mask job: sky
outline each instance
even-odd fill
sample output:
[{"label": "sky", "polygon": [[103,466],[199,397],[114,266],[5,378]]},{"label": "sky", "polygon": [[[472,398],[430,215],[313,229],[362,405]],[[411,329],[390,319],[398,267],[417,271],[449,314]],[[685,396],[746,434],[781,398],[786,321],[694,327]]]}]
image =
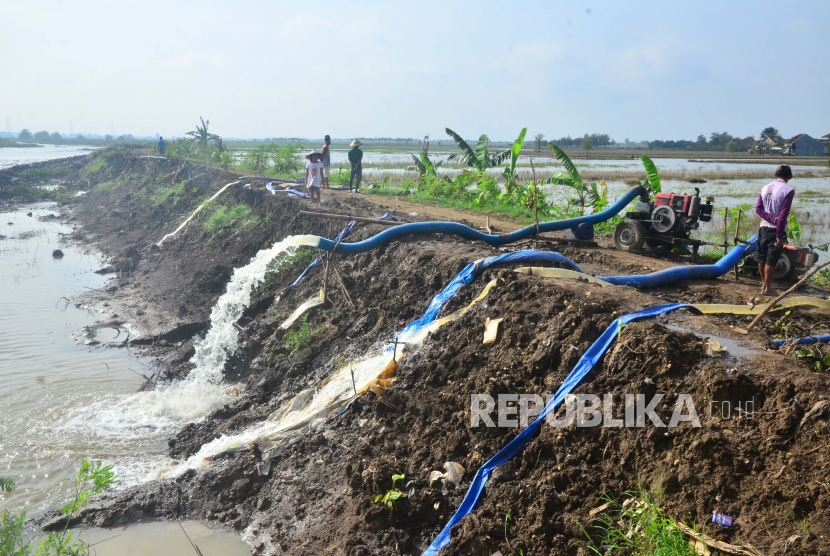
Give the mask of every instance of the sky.
[{"label": "sky", "polygon": [[765,126],[775,126],[786,138],[802,132],[818,137],[830,132],[830,4],[829,0],[565,1],[330,1],[86,1],[0,0],[0,131],[23,129],[82,133],[178,136],[194,128],[200,116],[209,119],[211,131],[225,137],[421,137],[444,138],[446,126],[471,139],[485,132],[494,140],[512,140],[523,127],[550,138],[608,132],[614,140],[690,139],[716,131],[756,137]]}]

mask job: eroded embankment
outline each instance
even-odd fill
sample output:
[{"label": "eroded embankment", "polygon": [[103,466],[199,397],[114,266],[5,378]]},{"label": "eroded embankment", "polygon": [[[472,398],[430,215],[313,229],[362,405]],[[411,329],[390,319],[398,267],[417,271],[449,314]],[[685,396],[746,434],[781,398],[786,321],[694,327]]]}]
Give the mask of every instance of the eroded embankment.
[{"label": "eroded embankment", "polygon": [[[293,440],[273,463],[268,476],[257,475],[258,452],[219,456],[206,467],[101,497],[81,517],[84,524],[115,525],[146,518],[205,518],[244,530],[257,554],[418,554],[432,541],[457,508],[476,469],[516,435],[518,428],[470,427],[470,394],[544,394],[554,392],[579,358],[616,316],[663,302],[744,302],[754,286],[718,280],[681,284],[651,292],[518,275],[506,269],[491,269],[450,302],[441,315],[467,305],[493,277],[498,284],[462,318],[443,327],[403,361],[395,384],[380,396],[366,394],[317,432]],[[495,471],[477,508],[453,530],[447,554],[506,554],[520,549],[526,554],[576,554],[590,521],[589,510],[601,504],[604,493],[616,496],[638,487],[660,493],[659,505],[673,517],[702,526],[716,509],[735,517],[732,528],[707,526],[707,533],[727,541],[748,540],[768,554],[781,553],[792,534],[803,536],[786,553],[815,554],[826,545],[829,531],[826,416],[800,422],[813,406],[828,395],[828,380],[790,357],[763,351],[769,331],[761,330],[740,341],[760,352],[733,360],[707,357],[704,341],[692,333],[667,329],[665,324],[726,336],[741,316],[692,317],[683,312],[630,325],[575,392],[612,395],[619,418],[624,394],[666,394],[656,413],[667,422],[678,394],[690,394],[701,416],[701,427],[584,428],[547,426],[515,459]],[[356,307],[350,307],[333,280],[331,306],[317,308],[287,336],[278,324],[320,288],[322,269],[279,296],[308,263],[298,258],[268,276],[239,321],[239,350],[225,368],[226,382],[240,382],[241,397],[170,438],[171,456],[182,462],[216,437],[238,434],[259,423],[296,394],[319,383],[333,371],[393,339],[402,326],[421,315],[431,299],[468,262],[500,251],[450,238],[412,238],[354,257],[334,259]],[[144,178],[89,193],[73,209],[82,235],[110,249],[123,274],[108,300],[114,303],[122,293],[136,305],[120,314],[153,317],[182,336],[170,337],[164,367],[169,376],[184,376],[192,367],[192,332],[201,332],[234,267],[243,266],[258,251],[291,234],[312,233],[332,238],[340,226],[298,216],[303,201],[270,197],[259,185],[229,189],[227,203],[245,204],[260,221],[207,231],[200,220],[158,251],[151,245],[180,222],[200,199],[236,176],[192,165],[188,185],[200,189],[191,201],[138,196],[162,171],[135,169],[144,162],[124,156],[98,172],[133,171]],[[596,249],[562,251],[592,274],[627,274],[679,263]],[[364,198],[330,195],[328,210],[374,217],[386,211]],[[754,401],[754,418],[709,419],[707,411],[712,401],[736,404]],[[450,460],[466,468],[458,488],[429,483],[429,475]],[[372,500],[392,486],[391,475],[405,473],[404,492],[393,512]],[[505,318],[500,338],[490,346],[481,345],[486,318]],[[508,510],[516,521],[505,540],[504,519]],[[822,316],[798,315],[802,322],[819,322]],[[164,171],[177,172],[180,164],[169,160]]]}]

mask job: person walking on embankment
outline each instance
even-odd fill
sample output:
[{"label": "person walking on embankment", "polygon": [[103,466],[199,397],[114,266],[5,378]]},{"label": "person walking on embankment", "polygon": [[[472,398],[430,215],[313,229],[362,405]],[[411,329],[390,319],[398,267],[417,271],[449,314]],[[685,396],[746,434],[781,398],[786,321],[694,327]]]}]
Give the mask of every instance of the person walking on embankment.
[{"label": "person walking on embankment", "polygon": [[322,159],[322,153],[314,151],[305,157],[310,161],[306,164],[305,179],[311,202],[313,203],[316,197],[317,201],[321,203],[321,177],[323,165],[321,161]]},{"label": "person walking on embankment", "polygon": [[164,157],[165,153],[166,145],[163,139],[164,138],[160,136],[157,144],[157,148],[160,155],[160,156]]},{"label": "person walking on embankment", "polygon": [[356,180],[354,191],[358,193],[362,177],[362,162],[363,152],[359,147],[364,144],[358,140],[354,140],[350,145],[351,148],[348,152],[348,158],[350,165],[349,190],[351,193],[352,189],[353,180]]},{"label": "person walking on embankment", "polygon": [[322,149],[322,162],[323,166],[322,171],[322,187],[329,189],[330,165],[330,149],[331,139],[329,135],[325,135],[324,139],[325,143]]},{"label": "person walking on embankment", "polygon": [[775,173],[776,180],[763,187],[759,196],[756,206],[756,214],[762,218],[758,234],[758,247],[755,255],[762,281],[761,295],[777,295],[772,286],[772,280],[774,271],[779,259],[782,255],[787,236],[787,223],[795,192],[788,184],[792,177],[792,172],[789,165],[780,165]]}]

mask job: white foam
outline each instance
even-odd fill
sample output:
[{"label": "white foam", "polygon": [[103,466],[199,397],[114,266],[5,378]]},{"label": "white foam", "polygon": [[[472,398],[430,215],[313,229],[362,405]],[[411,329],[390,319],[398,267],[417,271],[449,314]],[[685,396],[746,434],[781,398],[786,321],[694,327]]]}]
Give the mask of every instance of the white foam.
[{"label": "white foam", "polygon": [[73,421],[75,425],[94,429],[96,434],[114,437],[130,437],[173,432],[189,422],[198,421],[211,412],[232,400],[221,385],[225,363],[237,348],[238,334],[236,323],[250,303],[252,291],[264,278],[270,264],[274,259],[292,254],[297,247],[303,245],[316,246],[320,240],[319,236],[301,235],[288,237],[257,253],[246,266],[235,269],[226,291],[218,300],[211,312],[210,328],[205,338],[196,343],[195,354],[191,360],[195,367],[184,380],[173,382],[167,385],[158,384],[154,390],[132,394],[116,400],[102,400],[80,410]]},{"label": "white foam", "polygon": [[272,260],[285,253],[283,257],[292,253],[296,247],[301,245],[316,246],[321,238],[312,235],[290,236],[268,249],[262,250],[244,267],[235,270],[225,293],[218,300],[211,313],[211,327],[205,338],[198,342],[195,347],[195,354],[191,360],[197,367],[189,374],[188,379],[218,383],[222,381],[222,374],[227,358],[235,352],[238,338],[238,330],[235,325],[250,302],[252,289],[262,281]]}]

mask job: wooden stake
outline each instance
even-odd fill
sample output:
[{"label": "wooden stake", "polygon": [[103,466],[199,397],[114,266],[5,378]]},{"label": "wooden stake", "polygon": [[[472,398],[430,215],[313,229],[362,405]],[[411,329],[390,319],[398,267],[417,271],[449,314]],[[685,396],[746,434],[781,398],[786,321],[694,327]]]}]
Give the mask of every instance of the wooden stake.
[{"label": "wooden stake", "polygon": [[346,299],[351,308],[355,308],[355,305],[346,287],[346,286],[335,265],[332,262],[332,268],[343,289],[343,292]]},{"label": "wooden stake", "polygon": [[355,395],[357,395],[356,385],[354,375],[353,369],[350,368],[350,371],[353,384],[353,387]]},{"label": "wooden stake", "polygon": [[299,214],[323,218],[327,218],[335,220],[340,220],[353,221],[365,223],[376,224],[386,226],[396,226],[404,224],[405,222],[392,221],[386,220],[379,220],[371,218],[358,217],[354,216],[325,213],[311,211],[299,211]]},{"label": "wooden stake", "polygon": [[[741,209],[739,206],[738,210],[736,226],[735,231],[735,239],[738,239],[741,217]],[[735,280],[738,281],[739,279],[738,268],[737,264],[734,268]]]},{"label": "wooden stake", "polygon": [[767,307],[758,315],[755,318],[745,330],[736,327],[735,330],[743,334],[747,334],[757,323],[785,297],[799,288],[805,283],[817,272],[828,265],[830,265],[830,260],[813,269],[791,288],[780,295],[773,301],[769,303]]},{"label": "wooden stake", "polygon": [[724,255],[726,255],[728,251],[727,234],[727,225],[728,211],[728,207],[725,207],[724,212],[724,237],[723,239]]},{"label": "wooden stake", "polygon": [[337,249],[342,238],[342,234],[338,239],[332,251],[327,258],[325,256],[326,262],[324,272],[323,282],[322,297],[321,301],[325,304],[328,301],[327,290],[328,279],[329,263]]}]

